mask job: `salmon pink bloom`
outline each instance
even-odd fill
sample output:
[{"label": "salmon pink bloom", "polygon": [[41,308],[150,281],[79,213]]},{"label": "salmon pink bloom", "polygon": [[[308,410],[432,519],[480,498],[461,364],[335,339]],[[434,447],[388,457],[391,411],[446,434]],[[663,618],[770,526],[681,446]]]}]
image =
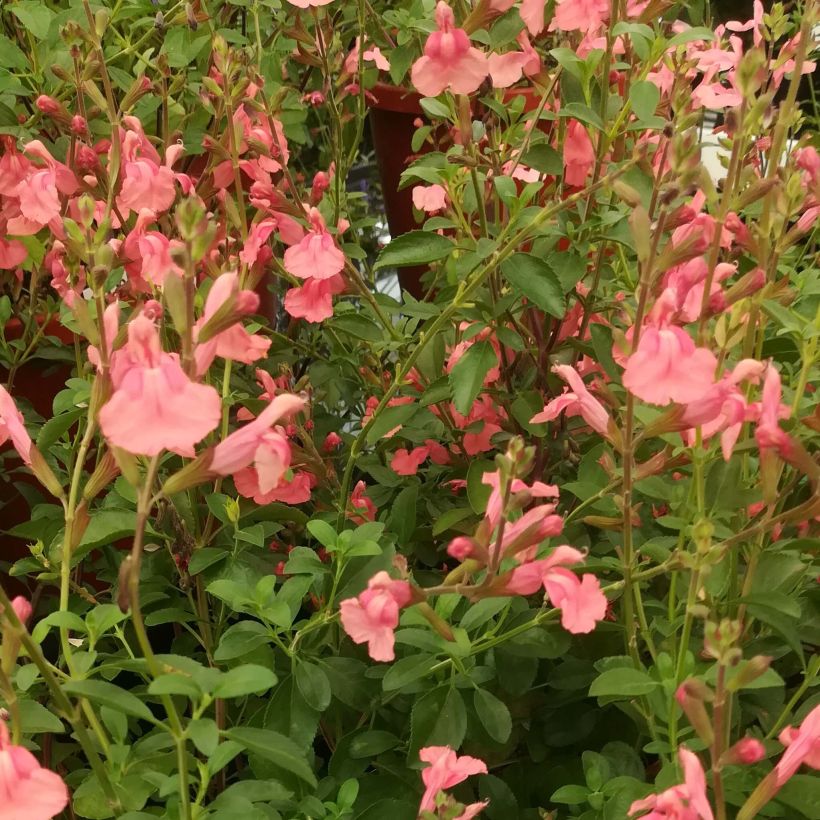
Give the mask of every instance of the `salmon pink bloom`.
[{"label": "salmon pink bloom", "polygon": [[11,239],[7,241],[0,236],[0,269],[9,270],[13,269],[20,265],[28,257],[28,252],[24,244],[18,240]]},{"label": "salmon pink bloom", "polygon": [[815,770],[820,770],[820,706],[816,706],[808,714],[799,728],[787,727],[779,734],[779,739],[787,748],[775,768],[778,788],[793,776],[803,764]]},{"label": "salmon pink bloom", "polygon": [[344,600],[340,605],[340,614],[343,628],[356,644],[368,643],[368,655],[375,661],[394,661],[394,631],[399,621],[399,610],[410,603],[412,596],[409,582],[391,579],[386,572],[382,571],[371,578],[368,584],[368,588],[357,597]]},{"label": "salmon pink bloom", "polygon": [[325,453],[331,453],[337,449],[343,443],[341,438],[336,432],[331,432],[325,437],[322,448]]},{"label": "salmon pink bloom", "polygon": [[391,460],[390,465],[391,469],[399,475],[406,476],[417,474],[419,468],[429,456],[429,449],[425,446],[415,447],[411,452],[406,449],[400,449],[395,452]]},{"label": "salmon pink bloom", "polygon": [[260,492],[265,493],[277,487],[289,466],[291,455],[289,442],[281,432],[270,428],[280,420],[304,409],[304,400],[292,394],[283,394],[274,398],[266,408],[252,421],[228,436],[214,448],[209,470],[216,475],[229,476],[254,463]]},{"label": "salmon pink bloom", "polygon": [[429,35],[424,47],[424,54],[412,66],[411,79],[414,86],[424,96],[433,98],[449,88],[455,94],[470,94],[476,91],[488,74],[488,64],[486,56],[470,44],[469,37],[464,30],[455,26],[455,17],[451,8],[444,0],[439,0],[435,12],[435,19],[439,30]]},{"label": "salmon pink bloom", "polygon": [[301,318],[310,323],[319,323],[333,316],[333,296],[342,293],[345,289],[345,282],[342,276],[337,274],[327,278],[308,278],[301,287],[289,289],[285,294],[284,305],[286,312],[294,318]]},{"label": "salmon pink bloom", "polygon": [[674,326],[663,328],[645,327],[641,335],[637,350],[628,358],[623,376],[623,384],[634,395],[648,403],[664,406],[672,402],[685,403],[697,400],[710,390],[713,384],[717,361],[713,353],[705,348],[699,348],[685,331]]},{"label": "salmon pink bloom", "polygon": [[642,820],[714,820],[714,816],[707,797],[705,775],[699,757],[684,747],[679,747],[679,760],[684,773],[684,783],[670,788],[657,795],[651,795],[644,799],[633,802],[628,813],[630,817],[645,811],[650,812],[642,816]]},{"label": "salmon pink bloom", "polygon": [[[120,312],[119,301],[114,301],[106,307],[103,316],[103,332],[106,343],[106,349],[110,359],[113,349],[113,345],[119,330],[119,318]],[[96,369],[98,373],[102,373],[102,362],[99,349],[94,345],[89,345],[87,352],[89,361]]]},{"label": "salmon pink bloom", "polygon": [[287,2],[296,7],[302,9],[306,9],[312,7],[317,7],[326,6],[334,0],[287,0]]},{"label": "salmon pink bloom", "polygon": [[194,454],[193,445],[218,426],[221,416],[221,399],[214,387],[193,383],[181,368],[178,355],[164,352],[161,348],[158,329],[143,312],[128,324],[128,343],[112,355],[111,377],[114,390],[112,397],[101,409],[99,415],[100,428],[110,444],[133,454],[151,456],[168,449],[186,457]]},{"label": "salmon pink bloom", "polygon": [[780,419],[789,415],[789,409],[781,404],[782,392],[780,374],[771,364],[767,369],[762,392],[762,399],[759,405],[758,423],[755,432],[755,437],[761,451],[776,450],[782,457],[786,458],[792,453],[793,445],[790,436],[778,426]]},{"label": "salmon pink bloom", "polygon": [[517,42],[521,47],[521,51],[511,51],[501,54],[491,54],[488,59],[488,66],[493,86],[497,88],[506,88],[518,82],[524,75],[530,77],[540,73],[542,66],[541,59],[537,52],[532,46],[526,33],[522,31],[517,38]]},{"label": "salmon pink bloom", "polygon": [[10,439],[21,458],[28,465],[32,464],[30,454],[32,441],[24,425],[24,420],[13,399],[4,386],[0,385],[0,446]]},{"label": "salmon pink bloom", "polygon": [[165,160],[162,164],[159,155],[145,134],[138,118],[129,116],[122,119],[128,130],[121,130],[123,159],[122,172],[122,186],[117,201],[120,210],[126,218],[131,210],[138,212],[144,208],[159,214],[169,210],[176,196],[175,185],[175,177],[172,167],[184,150],[182,144],[175,144],[168,147],[165,153]]},{"label": "salmon pink bloom", "polygon": [[609,0],[557,0],[554,17],[549,26],[549,30],[574,31],[590,32],[599,29],[607,18],[609,13]]},{"label": "salmon pink bloom", "polygon": [[373,501],[369,497],[365,495],[366,485],[364,481],[358,481],[351,495],[350,502],[350,506],[359,512],[359,514],[349,516],[354,523],[362,524],[368,521],[374,521],[376,516],[376,507]]},{"label": "salmon pink bloom", "polygon": [[49,820],[61,813],[68,803],[69,797],[67,788],[60,776],[49,770],[42,768],[33,754],[23,747],[14,745],[10,742],[8,730],[4,721],[0,718],[0,816],[5,820]]},{"label": "salmon pink bloom", "polygon": [[595,164],[595,150],[586,128],[576,120],[570,119],[567,125],[563,148],[564,178],[565,184],[575,187],[583,187]]},{"label": "salmon pink bloom", "polygon": [[446,190],[442,185],[435,184],[424,186],[414,186],[412,193],[412,198],[414,207],[422,211],[429,213],[435,213],[446,208],[447,204],[447,195]]},{"label": "salmon pink bloom", "polygon": [[580,414],[593,430],[607,437],[610,423],[609,414],[601,403],[590,393],[577,371],[569,365],[557,365],[552,368],[554,372],[570,385],[571,390],[564,393],[549,402],[541,413],[537,414],[530,420],[532,424],[552,421],[562,412],[572,415]]},{"label": "salmon pink bloom", "polygon": [[534,37],[540,33],[545,27],[545,8],[546,4],[545,0],[522,0],[519,12],[521,19],[525,24],[530,35]]},{"label": "salmon pink bloom", "polygon": [[290,481],[283,477],[275,487],[266,492],[261,491],[257,470],[253,467],[245,467],[232,476],[238,493],[242,496],[253,500],[255,504],[264,506],[277,502],[292,505],[304,503],[310,500],[312,487],[316,484],[315,476],[304,471],[296,472]]},{"label": "salmon pink bloom", "polygon": [[344,254],[336,245],[332,236],[327,230],[323,219],[317,209],[311,208],[309,216],[312,228],[299,242],[286,250],[282,261],[287,272],[300,279],[328,279],[338,274],[343,270],[345,263]]},{"label": "salmon pink bloom", "polygon": [[219,326],[223,323],[228,326],[212,335],[206,340],[197,344],[195,354],[198,375],[204,375],[217,355],[224,359],[249,364],[266,356],[272,340],[248,332],[239,321],[242,316],[253,313],[258,309],[259,297],[251,290],[240,290],[238,275],[235,271],[220,275],[213,283],[206,299],[203,315],[194,325],[194,339],[198,339],[199,333],[212,321]]},{"label": "salmon pink bloom", "polygon": [[503,586],[504,592],[525,595],[532,595],[543,585],[551,604],[562,611],[562,627],[574,634],[584,634],[592,631],[598,621],[602,620],[606,614],[607,600],[601,589],[598,579],[593,574],[585,574],[580,578],[564,567],[582,562],[584,554],[572,547],[563,545],[558,547],[546,558],[527,562],[513,569]]},{"label": "salmon pink bloom", "polygon": [[[422,770],[422,779],[425,786],[425,790],[419,808],[419,813],[426,811],[434,811],[436,807],[436,798],[440,792],[449,789],[465,780],[470,776],[478,774],[487,774],[486,764],[479,759],[467,755],[459,757],[453,749],[448,746],[429,746],[419,750],[419,756],[422,761],[432,765]],[[474,813],[467,816],[475,817]]]},{"label": "salmon pink bloom", "polygon": [[[390,71],[390,66],[389,60],[384,56],[379,48],[374,46],[366,47],[362,55],[363,62],[373,62],[378,69],[382,71]],[[357,36],[354,46],[346,57],[344,64],[344,69],[350,74],[355,75],[358,71],[361,38]]]}]

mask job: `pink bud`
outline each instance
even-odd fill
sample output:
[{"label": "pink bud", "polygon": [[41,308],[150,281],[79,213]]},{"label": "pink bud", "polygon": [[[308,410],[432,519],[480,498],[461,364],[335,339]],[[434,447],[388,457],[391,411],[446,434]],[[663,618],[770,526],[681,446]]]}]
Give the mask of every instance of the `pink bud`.
[{"label": "pink bud", "polygon": [[752,765],[765,758],[766,754],[764,746],[758,739],[747,737],[742,739],[729,750],[727,755],[730,762],[738,764]]},{"label": "pink bud", "polygon": [[74,115],[71,120],[71,124],[70,126],[72,133],[78,136],[84,136],[88,134],[88,124],[84,117],[78,115]]},{"label": "pink bud", "polygon": [[322,448],[324,452],[329,453],[338,448],[343,443],[341,438],[336,432],[331,432],[326,437],[323,443]]},{"label": "pink bud", "polygon": [[458,536],[451,541],[447,547],[447,551],[449,555],[459,561],[463,561],[473,553],[474,549],[474,544],[471,538],[464,536]]},{"label": "pink bud", "polygon": [[36,100],[35,104],[40,111],[48,115],[56,115],[61,109],[59,102],[53,98],[46,95],[40,95]]},{"label": "pink bud", "polygon": [[12,607],[15,613],[22,624],[26,624],[32,614],[32,607],[29,601],[24,596],[17,596],[12,601]]}]

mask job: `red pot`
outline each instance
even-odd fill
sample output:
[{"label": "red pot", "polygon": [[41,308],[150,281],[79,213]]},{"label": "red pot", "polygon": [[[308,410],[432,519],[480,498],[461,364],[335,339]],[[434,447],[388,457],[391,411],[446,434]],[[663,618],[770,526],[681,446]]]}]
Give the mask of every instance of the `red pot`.
[{"label": "red pot", "polygon": [[[412,157],[430,151],[429,146],[423,146],[418,153],[412,151],[412,139],[415,129],[414,120],[425,116],[420,103],[421,95],[411,90],[382,83],[378,83],[370,90],[376,101],[371,102],[370,113],[371,130],[382,187],[386,214],[391,236],[395,237],[419,228],[413,213],[412,187],[398,189],[402,172],[406,169]],[[400,286],[418,300],[425,294],[420,278],[427,269],[425,265],[400,269],[398,274]],[[508,89],[505,93],[505,102],[520,94],[525,97],[525,112],[537,109],[541,98],[540,94],[531,88]]]}]

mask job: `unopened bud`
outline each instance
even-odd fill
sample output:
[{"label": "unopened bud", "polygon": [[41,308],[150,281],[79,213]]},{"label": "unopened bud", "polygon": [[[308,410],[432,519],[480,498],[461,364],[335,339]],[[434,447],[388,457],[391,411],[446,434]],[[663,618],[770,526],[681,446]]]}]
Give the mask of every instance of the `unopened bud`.
[{"label": "unopened bud", "polygon": [[747,737],[742,739],[725,752],[721,761],[722,765],[752,765],[764,759],[766,755],[765,747],[761,741],[754,738]]},{"label": "unopened bud", "polygon": [[16,596],[11,602],[12,608],[18,619],[22,625],[25,625],[31,617],[33,610],[32,606],[28,599],[23,596]]},{"label": "unopened bud", "polygon": [[676,692],[675,697],[698,736],[705,744],[709,745],[713,742],[714,736],[712,725],[704,703],[705,698],[700,696],[709,688],[695,679],[689,679],[680,685]]},{"label": "unopened bud", "polygon": [[118,587],[116,601],[121,612],[128,613],[130,606],[130,580],[133,564],[132,556],[128,554],[120,565],[118,573]]},{"label": "unopened bud", "polygon": [[62,485],[42,455],[33,444],[30,449],[29,455],[31,462],[29,466],[34,474],[43,486],[53,495],[58,498],[64,498],[64,493]]},{"label": "unopened bud", "polygon": [[731,680],[728,688],[735,692],[742,689],[760,677],[769,669],[772,659],[768,656],[758,655],[743,663],[741,663],[737,672]]},{"label": "unopened bud", "polygon": [[447,548],[447,554],[459,561],[463,561],[469,557],[474,553],[476,546],[475,542],[472,538],[465,536],[458,536],[450,541]]}]

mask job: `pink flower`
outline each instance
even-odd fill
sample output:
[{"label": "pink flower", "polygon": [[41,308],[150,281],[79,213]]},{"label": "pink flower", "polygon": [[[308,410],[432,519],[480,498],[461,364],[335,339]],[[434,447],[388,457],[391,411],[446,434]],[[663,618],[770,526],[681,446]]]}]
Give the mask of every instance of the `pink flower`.
[{"label": "pink flower", "polygon": [[222,318],[226,324],[234,320],[230,325],[203,342],[197,344],[195,354],[198,376],[204,375],[217,355],[224,359],[249,364],[267,355],[271,340],[248,332],[239,321],[240,317],[254,312],[258,309],[259,297],[252,291],[239,289],[238,273],[233,272],[223,274],[216,279],[209,290],[202,317],[194,324],[194,338],[197,339],[200,332],[210,320]]},{"label": "pink flower", "polygon": [[30,454],[32,441],[24,425],[24,420],[13,399],[4,386],[0,385],[0,445],[4,443],[10,439],[21,458],[27,465],[31,464]]},{"label": "pink flower", "polygon": [[540,33],[544,28],[545,24],[545,8],[546,4],[545,0],[522,0],[519,12],[521,19],[525,24],[530,35],[534,37]]},{"label": "pink flower", "polygon": [[[114,301],[106,307],[103,317],[103,326],[102,330],[106,341],[106,347],[109,357],[111,357],[113,345],[119,330],[119,301]],[[102,371],[102,362],[99,349],[94,345],[89,345],[87,352],[89,361],[96,369],[100,374]]]},{"label": "pink flower", "polygon": [[610,417],[603,405],[589,392],[580,376],[574,368],[568,365],[556,365],[551,369],[560,377],[569,384],[572,390],[564,393],[549,402],[541,413],[537,414],[531,419],[531,423],[540,423],[552,421],[564,410],[570,415],[580,414],[584,419],[594,430],[602,435],[607,436],[610,422]]},{"label": "pink flower", "polygon": [[283,394],[274,398],[266,408],[251,422],[228,436],[214,448],[213,455],[209,468],[212,473],[223,476],[232,475],[253,463],[256,472],[260,493],[266,493],[277,487],[289,466],[291,454],[289,442],[280,432],[271,429],[276,422],[303,409],[304,401],[296,395]]},{"label": "pink flower", "polygon": [[365,495],[366,485],[364,481],[358,481],[351,494],[350,505],[361,514],[349,516],[353,522],[361,524],[367,521],[374,521],[376,516],[376,507],[373,501],[369,497]]},{"label": "pink flower", "polygon": [[28,599],[23,596],[16,596],[11,602],[12,608],[21,624],[25,625],[31,617],[33,611],[32,606]]},{"label": "pink flower", "polygon": [[472,775],[488,773],[485,762],[470,756],[457,756],[456,752],[448,746],[429,746],[419,750],[419,756],[421,760],[432,765],[422,770],[422,779],[425,786],[425,790],[419,808],[419,813],[426,811],[435,811],[436,799],[439,792],[449,789],[465,780]]},{"label": "pink flower", "polygon": [[522,50],[518,51],[511,51],[500,54],[492,53],[488,59],[488,66],[493,85],[497,88],[505,88],[513,85],[521,79],[523,75],[530,77],[540,73],[542,66],[540,56],[532,46],[526,33],[522,31],[516,38]]},{"label": "pink flower", "polygon": [[406,476],[417,474],[419,468],[429,456],[429,449],[425,446],[415,447],[411,452],[406,449],[400,449],[395,452],[390,463],[391,469],[399,475]]},{"label": "pink flower", "polygon": [[595,163],[595,151],[586,128],[578,121],[571,119],[567,125],[563,148],[564,178],[565,184],[575,187],[583,187]]},{"label": "pink flower", "polygon": [[549,26],[549,30],[576,31],[590,32],[599,29],[608,16],[609,10],[608,0],[557,0],[554,17]]},{"label": "pink flower", "polygon": [[249,466],[236,472],[233,476],[234,483],[239,494],[244,497],[252,499],[256,505],[264,506],[277,502],[292,505],[304,503],[310,500],[312,487],[316,484],[315,476],[304,471],[295,472],[290,482],[283,476],[277,485],[264,493],[260,488],[259,475],[254,467]]},{"label": "pink flower", "polygon": [[341,293],[345,290],[345,281],[341,275],[334,275],[329,278],[308,278],[301,287],[289,289],[285,294],[284,307],[288,314],[295,318],[304,318],[307,322],[316,323],[321,322],[333,316],[333,295]]},{"label": "pink flower", "polygon": [[644,327],[636,352],[629,357],[623,375],[623,385],[637,397],[649,403],[664,406],[671,402],[686,403],[701,398],[713,385],[717,361],[713,353],[705,348],[698,348],[688,334],[680,328],[672,326],[663,329]]},{"label": "pink flower", "polygon": [[780,374],[771,364],[767,369],[762,394],[762,398],[759,408],[759,416],[755,436],[760,450],[775,450],[784,457],[789,455],[792,450],[792,439],[779,427],[779,421],[782,416],[781,394],[782,395]]},{"label": "pink flower", "polygon": [[283,261],[287,272],[300,279],[328,279],[338,274],[343,270],[345,263],[344,253],[336,246],[333,238],[327,230],[318,209],[312,208],[309,217],[313,228],[296,244],[285,250]]},{"label": "pink flower", "polygon": [[421,94],[427,97],[435,97],[449,87],[454,94],[470,94],[477,90],[488,73],[487,58],[482,52],[470,45],[469,37],[463,29],[455,27],[455,19],[452,9],[444,0],[439,0],[434,13],[438,29],[429,36],[424,47],[424,55],[413,64],[411,72],[412,83]]},{"label": "pink flower", "polygon": [[562,626],[573,634],[582,634],[590,632],[595,628],[596,623],[605,617],[607,602],[596,576],[586,573],[580,578],[563,567],[583,562],[584,554],[572,547],[564,545],[557,547],[547,558],[531,561],[513,569],[503,588],[505,592],[524,595],[532,595],[543,585],[552,604],[562,612]]},{"label": "pink flower", "polygon": [[167,148],[164,164],[160,164],[160,157],[144,133],[140,121],[134,117],[127,117],[123,119],[129,130],[123,132],[122,146],[123,156],[123,178],[121,190],[117,199],[118,205],[124,216],[131,210],[138,211],[147,209],[159,214],[169,210],[176,196],[174,173],[172,169],[173,164],[183,151],[182,145],[176,144]]},{"label": "pink flower", "polygon": [[672,787],[657,795],[651,795],[644,799],[633,802],[628,813],[630,817],[640,812],[649,811],[649,814],[643,815],[643,820],[714,820],[714,816],[707,797],[705,775],[699,757],[684,747],[679,748],[679,760],[684,773],[684,783]]},{"label": "pink flower", "polygon": [[134,454],[152,456],[167,449],[185,456],[193,456],[193,445],[218,426],[221,416],[221,399],[214,387],[193,383],[184,372],[176,355],[162,351],[157,328],[145,314],[140,314],[128,324],[128,340],[125,346],[113,354],[111,375],[114,391],[112,397],[100,410],[99,420],[102,431],[110,444]]},{"label": "pink flower", "polygon": [[67,788],[60,776],[49,770],[42,768],[36,758],[26,748],[10,744],[8,731],[4,721],[0,719],[0,814],[4,820],[49,820],[62,812],[68,804],[69,797]]},{"label": "pink flower", "polygon": [[409,582],[399,580],[392,580],[386,572],[380,571],[368,581],[368,588],[357,597],[344,600],[340,605],[340,612],[343,628],[356,644],[367,643],[369,656],[375,661],[392,661],[394,657],[394,631],[399,621],[399,610],[410,603],[412,596]]},{"label": "pink flower", "polygon": [[775,768],[778,788],[793,776],[803,764],[815,770],[820,769],[820,704],[810,711],[798,729],[787,727],[779,734],[779,739],[787,748]]},{"label": "pink flower", "polygon": [[444,209],[447,205],[447,195],[446,190],[443,186],[436,184],[425,186],[414,186],[412,193],[412,198],[414,207],[428,213],[435,213]]},{"label": "pink flower", "polygon": [[334,0],[287,0],[288,3],[301,9],[306,9],[312,7],[319,7],[327,5]]},{"label": "pink flower", "polygon": [[[373,46],[371,47],[366,47],[362,56],[363,62],[373,62],[380,71],[390,71],[390,62],[382,53],[378,47]],[[357,36],[354,46],[346,58],[344,64],[344,69],[350,74],[356,74],[358,70],[360,46],[361,38]]]},{"label": "pink flower", "polygon": [[26,246],[18,240],[11,239],[7,241],[0,236],[0,269],[10,270],[15,268],[27,259],[28,253]]}]

